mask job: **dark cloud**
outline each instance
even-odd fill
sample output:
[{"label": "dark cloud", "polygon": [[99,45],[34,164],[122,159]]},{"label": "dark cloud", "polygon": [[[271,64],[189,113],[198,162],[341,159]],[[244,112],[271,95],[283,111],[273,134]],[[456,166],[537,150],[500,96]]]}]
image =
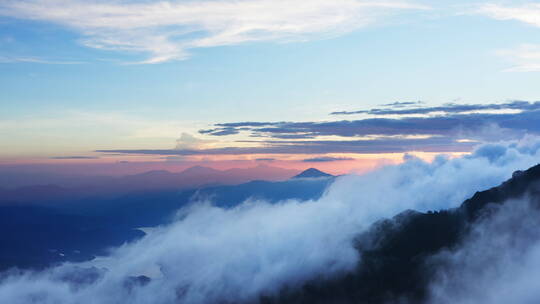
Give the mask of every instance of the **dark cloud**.
[{"label": "dark cloud", "polygon": [[224,128],[220,128],[204,130],[200,130],[199,133],[202,134],[207,134],[215,136],[225,136],[237,134],[240,132],[240,131],[241,130],[230,127],[226,127]]},{"label": "dark cloud", "polygon": [[[315,135],[307,134],[275,134],[271,137],[278,139],[314,139],[315,137]],[[256,136],[253,137],[265,137],[264,135],[260,134],[259,134]]]},{"label": "dark cloud", "polygon": [[341,161],[354,160],[353,158],[337,157],[314,157],[316,158],[312,158],[304,159],[303,162],[328,162]]},{"label": "dark cloud", "polygon": [[536,102],[532,103],[524,101],[514,101],[509,103],[497,104],[447,104],[443,106],[433,107],[421,107],[401,109],[399,108],[409,105],[414,105],[419,103],[409,102],[395,103],[384,105],[385,106],[389,106],[392,108],[385,109],[375,108],[375,109],[352,111],[341,111],[329,113],[332,115],[349,115],[358,114],[381,115],[402,115],[425,114],[438,112],[449,113],[462,113],[471,111],[490,110],[519,110],[528,111],[540,109],[540,102]]},{"label": "dark cloud", "polygon": [[50,157],[50,159],[66,160],[73,159],[99,159],[99,157],[95,156],[58,156],[54,157]]},{"label": "dark cloud", "polygon": [[346,141],[292,141],[241,141],[245,143],[248,142],[262,144],[265,146],[247,147],[230,147],[210,149],[188,150],[164,149],[107,150],[98,150],[95,152],[156,155],[230,155],[263,154],[314,154],[337,153],[401,153],[411,151],[438,152],[469,152],[478,143],[474,142],[457,142],[451,138],[441,137],[433,138],[411,139],[394,139],[392,138],[384,139]]},{"label": "dark cloud", "polygon": [[[496,140],[508,140],[520,138],[526,134],[540,134],[540,102],[515,101],[503,104],[473,105],[463,105],[451,104],[441,107],[412,108],[400,108],[414,103],[402,102],[387,105],[399,108],[376,111],[387,113],[413,114],[441,112],[446,114],[424,117],[402,116],[398,118],[369,118],[354,120],[291,122],[243,122],[214,124],[214,128],[200,131],[203,135],[224,136],[241,133],[256,140],[242,142],[253,143],[254,147],[231,147],[208,149],[182,148],[161,150],[101,150],[97,152],[110,153],[172,155],[224,155],[247,154],[314,154],[337,153],[399,153],[412,151],[435,152],[469,152],[478,143]],[[520,110],[516,113],[467,113],[481,110],[505,110]],[[344,138],[342,140],[322,140],[322,138],[331,136]]]},{"label": "dark cloud", "polygon": [[424,104],[424,102],[420,101],[413,101],[411,102],[396,102],[387,104],[383,104],[380,106],[399,108],[406,107],[416,105]]},{"label": "dark cloud", "polygon": [[[461,114],[454,114],[429,117],[377,118],[370,118],[358,120],[347,120],[323,122],[306,122],[246,123],[236,123],[245,131],[250,132],[258,137],[283,138],[313,138],[319,136],[334,136],[353,137],[378,135],[376,136],[420,135],[455,136],[462,132],[471,133],[479,132],[489,125],[493,125],[512,130],[536,133],[540,131],[540,110],[531,110],[518,113],[493,114],[485,113]],[[207,134],[214,134],[225,130],[218,127]],[[540,108],[540,103],[536,104],[529,104],[531,109]],[[247,127],[253,124],[257,127]]]},{"label": "dark cloud", "polygon": [[221,127],[235,127],[233,128],[240,127],[257,127],[276,124],[276,122],[237,122],[235,123],[221,123],[215,124],[216,126]]},{"label": "dark cloud", "polygon": [[267,161],[271,162],[277,160],[274,158],[257,158],[256,161]]}]

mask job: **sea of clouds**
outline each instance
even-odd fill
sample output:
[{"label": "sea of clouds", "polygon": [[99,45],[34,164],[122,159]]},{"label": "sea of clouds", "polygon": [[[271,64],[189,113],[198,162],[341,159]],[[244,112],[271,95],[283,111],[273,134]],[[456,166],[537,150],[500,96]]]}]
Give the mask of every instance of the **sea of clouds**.
[{"label": "sea of clouds", "polygon": [[[275,204],[251,200],[231,209],[216,208],[209,202],[199,202],[179,211],[176,221],[172,224],[154,229],[139,241],[111,250],[110,255],[91,262],[66,264],[39,272],[9,272],[0,277],[0,299],[6,303],[61,303],[106,303],[221,303],[225,301],[247,301],[256,299],[261,295],[270,295],[284,286],[295,287],[314,277],[331,277],[353,269],[357,264],[359,257],[353,246],[353,238],[379,219],[390,217],[408,209],[423,211],[455,208],[477,191],[496,186],[510,177],[514,171],[526,169],[540,162],[540,139],[527,137],[519,141],[482,145],[473,154],[458,158],[438,157],[431,163],[412,157],[406,157],[405,162],[399,165],[386,166],[365,175],[350,175],[337,178],[320,199],[313,201],[288,200]],[[442,302],[447,294],[454,294],[457,300],[447,303],[488,303],[477,298],[483,294],[463,293],[462,299],[452,292],[456,275],[449,271],[440,274],[437,283],[433,287],[433,302]],[[540,259],[536,259],[540,246],[532,247],[527,251],[526,258],[531,257],[531,266],[525,260],[525,267],[540,265]],[[449,261],[459,260],[460,251],[445,254]],[[464,274],[470,265],[457,264],[447,269],[460,269]],[[140,274],[152,278],[149,282],[133,279]],[[493,261],[507,263],[508,259],[495,257]],[[465,246],[462,252],[474,251]],[[470,281],[478,273],[472,271]],[[512,275],[525,279],[518,272]],[[464,301],[468,297],[476,301]]]}]

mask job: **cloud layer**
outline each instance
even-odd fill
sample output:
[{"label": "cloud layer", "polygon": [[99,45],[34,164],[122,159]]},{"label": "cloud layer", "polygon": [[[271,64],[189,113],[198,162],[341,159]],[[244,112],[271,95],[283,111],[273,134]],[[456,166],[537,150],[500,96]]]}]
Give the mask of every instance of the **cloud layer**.
[{"label": "cloud layer", "polygon": [[[341,177],[334,182],[319,201],[286,201],[273,205],[262,201],[249,201],[238,207],[226,210],[200,203],[181,211],[176,222],[169,226],[156,229],[140,241],[114,250],[109,257],[85,264],[66,265],[38,273],[24,273],[6,277],[0,285],[0,298],[9,299],[10,303],[26,303],[33,299],[46,303],[171,303],[179,299],[186,303],[203,303],[250,300],[262,294],[271,294],[286,285],[295,286],[311,278],[332,276],[354,268],[358,258],[352,239],[374,222],[384,217],[389,217],[407,209],[424,211],[455,207],[478,190],[496,185],[510,177],[513,171],[527,168],[537,163],[540,158],[540,141],[535,138],[526,138],[520,142],[483,146],[470,156],[454,159],[439,157],[432,164],[410,157],[404,164],[386,167],[366,175]],[[142,274],[152,276],[152,281],[132,278]],[[81,270],[91,265],[108,269]]]},{"label": "cloud layer", "polygon": [[[519,101],[509,103],[480,105],[476,104],[451,104],[435,107],[391,108],[379,108],[367,110],[333,112],[334,115],[355,114],[364,114],[377,116],[388,115],[398,115],[398,117],[379,117],[354,120],[328,121],[322,122],[244,122],[215,124],[215,129],[201,130],[201,134],[208,134],[218,136],[223,136],[245,132],[256,138],[265,137],[287,139],[292,136],[299,138],[315,138],[319,136],[359,137],[368,136],[416,136],[420,135],[437,136],[430,139],[435,143],[439,141],[447,144],[460,137],[473,137],[480,135],[487,135],[482,130],[495,126],[509,130],[535,133],[540,131],[537,126],[540,116],[540,101],[534,103]],[[397,138],[404,143],[408,141],[403,138]],[[411,143],[420,138],[410,138]],[[393,140],[385,137],[385,141],[391,142]],[[500,112],[488,112],[496,110]]]},{"label": "cloud layer", "polygon": [[540,134],[540,102],[514,101],[500,104],[450,104],[434,107],[418,107],[418,103],[397,103],[386,105],[386,107],[367,110],[335,112],[331,114],[357,114],[370,115],[366,118],[353,120],[290,122],[258,122],[252,121],[215,124],[213,128],[198,131],[203,135],[225,138],[231,135],[242,135],[252,139],[237,141],[228,147],[177,149],[132,149],[102,150],[96,151],[132,154],[179,155],[230,155],[253,154],[315,154],[338,153],[399,153],[415,151],[430,152],[471,152],[476,145],[495,140],[508,140],[520,138],[527,134]]},{"label": "cloud layer", "polygon": [[0,3],[0,15],[24,19],[50,22],[66,26],[83,35],[82,43],[87,46],[100,49],[149,53],[149,57],[143,63],[156,63],[187,58],[189,49],[231,45],[255,41],[301,41],[310,39],[340,35],[378,22],[380,18],[390,13],[402,10],[421,9],[425,7],[398,0],[378,1],[348,0],[305,0],[292,2],[283,0],[199,1],[162,1],[158,2],[136,1],[26,0],[7,0]]},{"label": "cloud layer", "polygon": [[511,102],[496,104],[447,104],[442,106],[428,107],[424,106],[420,107],[419,105],[423,105],[416,102],[400,102],[384,105],[387,108],[376,108],[367,110],[349,111],[340,111],[329,113],[332,115],[343,115],[364,114],[380,116],[385,115],[406,115],[439,113],[448,114],[460,114],[470,112],[506,110],[532,111],[540,109],[540,102],[513,101]]}]

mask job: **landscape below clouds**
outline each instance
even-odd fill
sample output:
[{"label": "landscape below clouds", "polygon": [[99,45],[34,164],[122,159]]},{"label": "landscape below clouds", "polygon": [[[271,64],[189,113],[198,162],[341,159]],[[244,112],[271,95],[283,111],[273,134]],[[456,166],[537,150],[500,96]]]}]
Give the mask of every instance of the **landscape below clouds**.
[{"label": "landscape below clouds", "polygon": [[[437,277],[447,278],[431,288],[428,274],[421,264],[406,262],[415,256],[418,261],[431,261],[437,257],[444,259],[444,250],[457,250],[470,227],[477,227],[474,220],[489,202],[502,203],[511,198],[520,198],[530,191],[540,176],[537,167],[521,174],[513,172],[535,166],[540,156],[540,140],[529,136],[522,141],[482,145],[470,155],[452,159],[440,155],[431,163],[409,156],[403,164],[387,166],[367,174],[355,176],[325,177],[313,170],[307,172],[316,175],[279,182],[253,182],[241,185],[212,187],[185,194],[157,192],[170,198],[137,195],[131,203],[109,201],[102,205],[112,208],[100,214],[102,207],[86,207],[81,215],[92,225],[72,217],[79,207],[56,210],[55,216],[66,217],[84,225],[83,236],[103,229],[110,237],[84,252],[58,237],[59,246],[69,244],[66,248],[47,248],[48,255],[57,257],[43,263],[22,265],[35,271],[7,272],[0,286],[0,295],[14,303],[24,303],[36,298],[42,303],[71,303],[85,301],[90,294],[96,303],[116,303],[127,300],[133,303],[216,303],[225,301],[254,302],[306,303],[368,299],[372,304],[403,299],[418,301],[443,294],[453,285],[452,276],[441,273]],[[482,196],[473,195],[477,191],[496,186],[514,175],[511,184]],[[376,279],[372,275],[379,275],[384,285],[366,290],[359,287]],[[145,204],[164,207],[166,211],[156,216],[148,213]],[[416,275],[415,288],[408,288],[407,280],[399,275]],[[398,270],[395,284],[385,279],[393,270]],[[134,215],[148,218],[121,217],[140,207]],[[453,211],[471,196],[472,201]],[[428,230],[424,230],[421,223],[431,223]],[[144,226],[145,233],[132,229]]]},{"label": "landscape below clouds", "polygon": [[226,170],[219,170],[201,166],[194,166],[177,173],[164,170],[154,170],[140,173],[121,176],[90,175],[70,174],[68,170],[64,173],[48,172],[38,167],[24,172],[17,171],[16,165],[0,171],[0,180],[3,186],[0,190],[1,201],[41,201],[55,199],[65,199],[80,198],[92,196],[107,196],[123,194],[130,192],[137,192],[153,190],[174,189],[186,189],[212,185],[229,185],[243,183],[253,180],[262,179],[271,181],[287,179],[300,172],[294,169],[286,169],[264,165],[248,168],[234,168]]}]

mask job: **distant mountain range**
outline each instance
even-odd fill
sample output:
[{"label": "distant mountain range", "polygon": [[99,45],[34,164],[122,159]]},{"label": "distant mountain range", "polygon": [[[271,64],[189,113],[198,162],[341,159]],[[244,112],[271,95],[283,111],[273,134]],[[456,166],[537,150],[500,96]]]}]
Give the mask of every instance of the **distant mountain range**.
[{"label": "distant mountain range", "polygon": [[[316,175],[327,178],[292,178],[281,181],[269,181],[257,180],[235,185],[225,185],[232,182],[252,178],[254,171],[249,169],[236,169],[221,171],[203,167],[194,167],[179,173],[171,173],[167,171],[153,171],[125,177],[118,180],[112,186],[124,185],[124,194],[101,197],[72,188],[66,188],[53,185],[20,187],[14,190],[0,190],[0,230],[8,233],[0,233],[0,270],[15,266],[22,268],[42,268],[58,262],[88,260],[99,254],[104,254],[106,249],[134,240],[145,235],[136,228],[156,226],[169,223],[177,210],[187,205],[201,201],[212,201],[214,205],[224,208],[231,208],[251,198],[274,202],[287,199],[296,199],[301,200],[318,199],[333,180],[332,176],[317,170]],[[285,173],[292,177],[297,171],[263,166],[258,168],[257,175],[263,170],[275,178]],[[194,187],[203,184],[209,184],[203,181],[223,181],[223,185]],[[308,169],[301,174],[313,177],[313,169]],[[228,174],[236,174],[227,181],[223,180]],[[189,185],[194,186],[190,189],[181,189]]]},{"label": "distant mountain range", "polygon": [[152,171],[139,174],[126,176],[118,179],[116,186],[123,187],[129,189],[157,189],[172,188],[183,189],[193,187],[198,187],[212,185],[229,185],[242,183],[262,178],[271,181],[288,179],[298,172],[296,170],[286,169],[263,165],[250,168],[236,168],[225,170],[218,170],[211,168],[200,166],[195,166],[178,173],[172,173],[168,171]]},{"label": "distant mountain range", "polygon": [[254,180],[263,179],[269,181],[287,180],[297,174],[298,170],[286,169],[263,165],[250,168],[236,168],[225,170],[221,170],[200,166],[191,167],[181,172],[175,173],[164,170],[158,170],[120,177],[101,176],[85,177],[66,177],[67,181],[63,181],[60,177],[40,180],[30,180],[35,183],[18,187],[0,188],[0,202],[36,202],[80,199],[88,197],[106,197],[122,195],[127,193],[156,190],[181,190],[220,185],[231,185],[244,183]]}]

